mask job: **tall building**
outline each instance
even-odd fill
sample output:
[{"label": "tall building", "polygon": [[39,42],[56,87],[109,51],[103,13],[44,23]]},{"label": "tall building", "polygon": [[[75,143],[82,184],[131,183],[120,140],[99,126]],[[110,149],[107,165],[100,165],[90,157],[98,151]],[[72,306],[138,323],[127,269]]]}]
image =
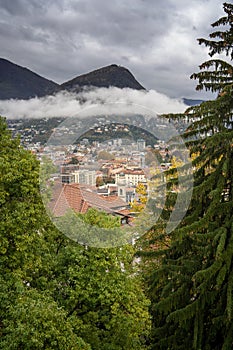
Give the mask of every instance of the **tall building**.
[{"label": "tall building", "polygon": [[138,139],[137,142],[137,150],[141,152],[145,150],[146,144],[145,140],[143,139]]}]

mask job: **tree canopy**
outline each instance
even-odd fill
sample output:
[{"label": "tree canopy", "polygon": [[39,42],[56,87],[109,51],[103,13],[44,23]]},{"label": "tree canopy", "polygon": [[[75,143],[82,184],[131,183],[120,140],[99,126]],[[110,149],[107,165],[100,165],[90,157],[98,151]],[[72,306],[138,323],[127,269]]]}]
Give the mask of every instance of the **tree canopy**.
[{"label": "tree canopy", "polygon": [[[215,100],[203,102],[199,106],[191,107],[182,115],[169,115],[168,118],[189,120],[190,124],[183,136],[193,158],[194,176],[194,185],[191,203],[185,217],[177,228],[168,235],[165,229],[174,205],[175,200],[169,192],[161,218],[153,229],[147,235],[147,244],[144,244],[143,265],[145,280],[148,285],[148,294],[151,299],[151,308],[153,323],[151,349],[197,349],[208,350],[231,349],[233,345],[233,321],[232,304],[233,282],[233,189],[232,185],[233,173],[233,117],[232,113],[233,103],[233,96],[232,67],[229,63],[216,59],[204,63],[200,67],[203,72],[191,76],[199,81],[198,89],[207,89],[220,92]],[[222,30],[211,34],[210,37],[218,40],[211,40],[199,39],[199,44],[204,44],[209,48],[211,56],[220,53],[224,53],[232,59],[233,27],[233,5],[224,3],[223,8],[227,15],[213,24],[213,27],[222,26]],[[213,71],[208,71],[209,67],[213,67]]]},{"label": "tree canopy", "polygon": [[[133,263],[134,250],[132,246],[110,249],[100,249],[87,247],[74,242],[58,231],[47,215],[41,199],[39,183],[39,164],[34,155],[20,146],[19,140],[12,139],[3,118],[0,118],[0,168],[1,172],[0,187],[0,239],[0,349],[29,349],[38,350],[42,349],[105,350],[141,349],[145,348],[150,328],[150,319],[148,311],[149,301],[144,295],[141,280]],[[101,213],[93,209],[82,217],[88,224],[103,227],[119,227],[119,221],[115,218],[111,218],[105,213]]]}]

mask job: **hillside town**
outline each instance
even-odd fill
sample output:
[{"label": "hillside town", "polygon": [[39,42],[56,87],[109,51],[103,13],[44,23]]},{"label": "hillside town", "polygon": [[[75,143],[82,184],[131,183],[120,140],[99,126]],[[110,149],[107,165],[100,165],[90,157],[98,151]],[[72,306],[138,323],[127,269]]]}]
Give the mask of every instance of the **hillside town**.
[{"label": "hillside town", "polygon": [[[69,208],[84,215],[91,207],[115,216],[119,216],[122,224],[130,224],[135,216],[143,209],[149,196],[149,181],[155,173],[160,173],[169,168],[173,157],[164,141],[158,140],[145,133],[143,129],[136,129],[133,125],[134,131],[146,138],[133,139],[129,137],[130,131],[130,126],[124,123],[102,125],[100,119],[81,137],[74,144],[53,144],[37,141],[49,136],[52,132],[56,139],[63,139],[67,140],[77,132],[79,125],[74,124],[70,127],[66,127],[61,124],[55,127],[62,119],[56,118],[56,120],[37,120],[26,123],[22,120],[8,121],[9,126],[14,136],[20,135],[22,145],[36,155],[42,166],[45,160],[53,163],[53,174],[48,174],[52,185],[52,197],[49,205],[49,209],[55,217],[63,216]],[[127,136],[122,139],[119,135]],[[84,137],[85,135],[91,138]]]},{"label": "hillside town", "polygon": [[[14,137],[20,136],[22,146],[35,154],[42,166],[44,162],[51,162],[53,166],[52,174],[47,174],[48,180],[52,186],[52,193],[48,207],[54,217],[62,217],[70,208],[76,212],[85,214],[91,207],[119,217],[122,225],[133,223],[134,217],[143,210],[150,195],[149,183],[155,174],[162,173],[170,167],[175,157],[175,152],[169,150],[169,146],[163,141],[158,139],[144,128],[142,123],[138,119],[138,126],[120,122],[116,123],[107,118],[98,117],[81,136],[80,133],[80,122],[75,121],[70,125],[63,125],[64,118],[46,118],[35,120],[9,120],[8,125]],[[80,135],[75,142],[71,142],[75,135]],[[50,137],[54,137],[56,143],[50,142]],[[165,125],[157,125],[158,128],[164,129]]]},{"label": "hillside town", "polygon": [[133,217],[139,212],[146,203],[142,201],[142,197],[147,198],[149,194],[148,182],[156,171],[161,172],[169,168],[171,159],[168,149],[162,141],[152,146],[146,146],[146,141],[143,139],[139,139],[135,142],[129,142],[129,140],[117,139],[107,141],[102,143],[96,142],[90,143],[88,139],[83,139],[79,145],[69,145],[65,147],[57,146],[50,146],[44,147],[42,152],[37,153],[37,157],[43,162],[44,157],[51,159],[56,168],[56,172],[51,174],[50,178],[53,182],[53,195],[50,204],[50,209],[55,217],[63,216],[68,209],[70,208],[80,213],[86,213],[89,208],[94,208],[116,216],[119,216],[122,224],[129,224],[133,221]]}]

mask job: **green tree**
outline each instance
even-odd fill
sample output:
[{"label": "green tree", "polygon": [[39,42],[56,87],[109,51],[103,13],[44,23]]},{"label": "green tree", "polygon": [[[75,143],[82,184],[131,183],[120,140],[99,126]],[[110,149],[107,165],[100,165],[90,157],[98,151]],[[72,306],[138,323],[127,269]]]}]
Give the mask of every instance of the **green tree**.
[{"label": "green tree", "polygon": [[[47,237],[51,251],[49,255],[44,254],[42,267],[35,277],[33,286],[42,290],[48,290],[61,308],[66,310],[69,319],[71,319],[78,335],[95,350],[103,350],[144,349],[149,335],[150,327],[150,318],[148,310],[149,301],[144,294],[141,280],[137,272],[137,267],[133,266],[134,248],[128,245],[118,248],[92,248],[75,243],[58,232],[52,234],[48,232]],[[86,214],[80,215],[86,223],[100,227],[120,227],[119,219],[91,208]]]},{"label": "green tree", "polygon": [[0,299],[0,349],[62,349],[90,350],[89,346],[73,332],[73,325],[67,318],[67,313],[59,307],[53,299],[35,289],[32,285],[36,274],[42,267],[42,261],[41,257],[47,247],[43,233],[48,224],[48,220],[40,198],[38,169],[40,164],[31,153],[23,149],[20,145],[19,139],[12,139],[4,119],[0,117],[0,171],[1,175],[0,184]]},{"label": "green tree", "polygon": [[72,349],[83,350],[91,350],[90,346],[86,344],[83,340],[76,335],[74,331],[74,324],[68,320],[66,311],[58,306],[56,302],[52,298],[47,296],[46,293],[40,293],[34,289],[30,288],[25,291],[23,287],[17,298],[14,298],[9,305],[6,313],[2,320],[4,327],[1,334],[0,343],[0,349],[16,350],[21,349],[27,350],[36,349],[51,349],[68,350]]},{"label": "green tree", "polygon": [[[39,163],[33,155],[21,147],[19,141],[12,139],[4,120],[0,118],[0,168],[1,172],[0,187],[0,243],[0,348],[13,350],[26,349],[40,350],[44,349],[103,350],[144,349],[150,326],[150,319],[148,311],[149,300],[145,297],[137,270],[133,265],[134,250],[132,246],[124,246],[120,248],[104,249],[90,248],[76,243],[57,230],[47,215],[42,202],[39,184]],[[84,222],[95,228],[100,227],[120,229],[120,220],[116,217],[91,209],[82,217]],[[42,170],[42,182],[47,179]],[[51,164],[44,161],[46,170]],[[42,185],[42,192],[46,189]]]},{"label": "green tree", "polygon": [[111,160],[115,158],[114,155],[107,151],[103,150],[104,151],[100,151],[98,154],[97,159],[100,160],[100,159],[103,160]]},{"label": "green tree", "polygon": [[[190,77],[193,79],[197,79],[199,83],[196,88],[198,90],[206,89],[215,92],[223,91],[224,87],[231,86],[233,82],[233,74],[232,65],[224,60],[216,59],[211,59],[201,64],[200,67],[201,72],[195,73]],[[232,46],[233,39],[232,36],[233,27],[232,18],[233,5],[229,3],[223,3],[224,12],[227,14],[212,24],[212,27],[220,27],[224,28],[213,32],[209,35],[210,39],[203,39],[205,38],[198,39],[199,43],[204,45],[209,48],[209,54],[212,58],[215,54],[220,54],[225,53],[227,57],[229,55],[231,60],[233,59]]]},{"label": "green tree", "polygon": [[[183,116],[190,119],[191,123],[187,131],[184,135],[191,153],[194,157],[193,164],[195,170],[193,194],[191,204],[185,217],[177,229],[170,234],[166,234],[164,229],[169,218],[167,214],[174,204],[169,196],[160,220],[154,230],[148,233],[149,240],[144,255],[146,278],[148,289],[152,304],[151,310],[153,318],[153,325],[151,349],[180,349],[225,350],[233,348],[233,315],[232,311],[233,275],[233,189],[232,185],[233,173],[233,117],[232,113],[233,103],[232,66],[227,62],[216,60],[210,60],[201,65],[202,72],[193,75],[192,78],[200,80],[197,89],[205,89],[220,92],[215,100],[204,102],[198,106],[189,108]],[[211,56],[217,53],[224,53],[232,59],[233,37],[233,5],[225,2],[223,6],[226,15],[213,24],[213,27],[220,26],[224,28],[209,35],[216,40],[199,39],[199,43],[209,47]],[[166,117],[177,119],[183,115],[171,115]],[[209,67],[213,67],[213,71],[209,71]]]},{"label": "green tree", "polygon": [[79,164],[79,160],[75,157],[72,157],[70,161],[69,160],[68,164],[72,164],[76,165]]}]

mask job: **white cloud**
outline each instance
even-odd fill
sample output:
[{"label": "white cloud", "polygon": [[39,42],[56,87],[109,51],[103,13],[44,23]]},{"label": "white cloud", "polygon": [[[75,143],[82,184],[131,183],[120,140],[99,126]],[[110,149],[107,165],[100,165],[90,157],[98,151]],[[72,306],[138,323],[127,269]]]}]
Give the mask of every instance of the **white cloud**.
[{"label": "white cloud", "polygon": [[[101,88],[83,92],[77,95],[77,94],[65,92],[61,92],[53,96],[49,96],[41,98],[35,98],[28,100],[12,100],[0,101],[0,114],[12,119],[17,118],[32,118],[55,117],[69,117],[76,116],[81,112],[83,116],[83,111],[87,109],[87,114],[97,113],[102,114],[113,114],[137,113],[141,110],[144,113],[152,114],[173,113],[183,112],[187,107],[179,99],[172,99],[163,94],[157,92],[153,90],[147,91],[149,92],[129,89],[128,88],[122,89],[114,87],[110,88]],[[79,102],[84,100],[87,102]]]}]

